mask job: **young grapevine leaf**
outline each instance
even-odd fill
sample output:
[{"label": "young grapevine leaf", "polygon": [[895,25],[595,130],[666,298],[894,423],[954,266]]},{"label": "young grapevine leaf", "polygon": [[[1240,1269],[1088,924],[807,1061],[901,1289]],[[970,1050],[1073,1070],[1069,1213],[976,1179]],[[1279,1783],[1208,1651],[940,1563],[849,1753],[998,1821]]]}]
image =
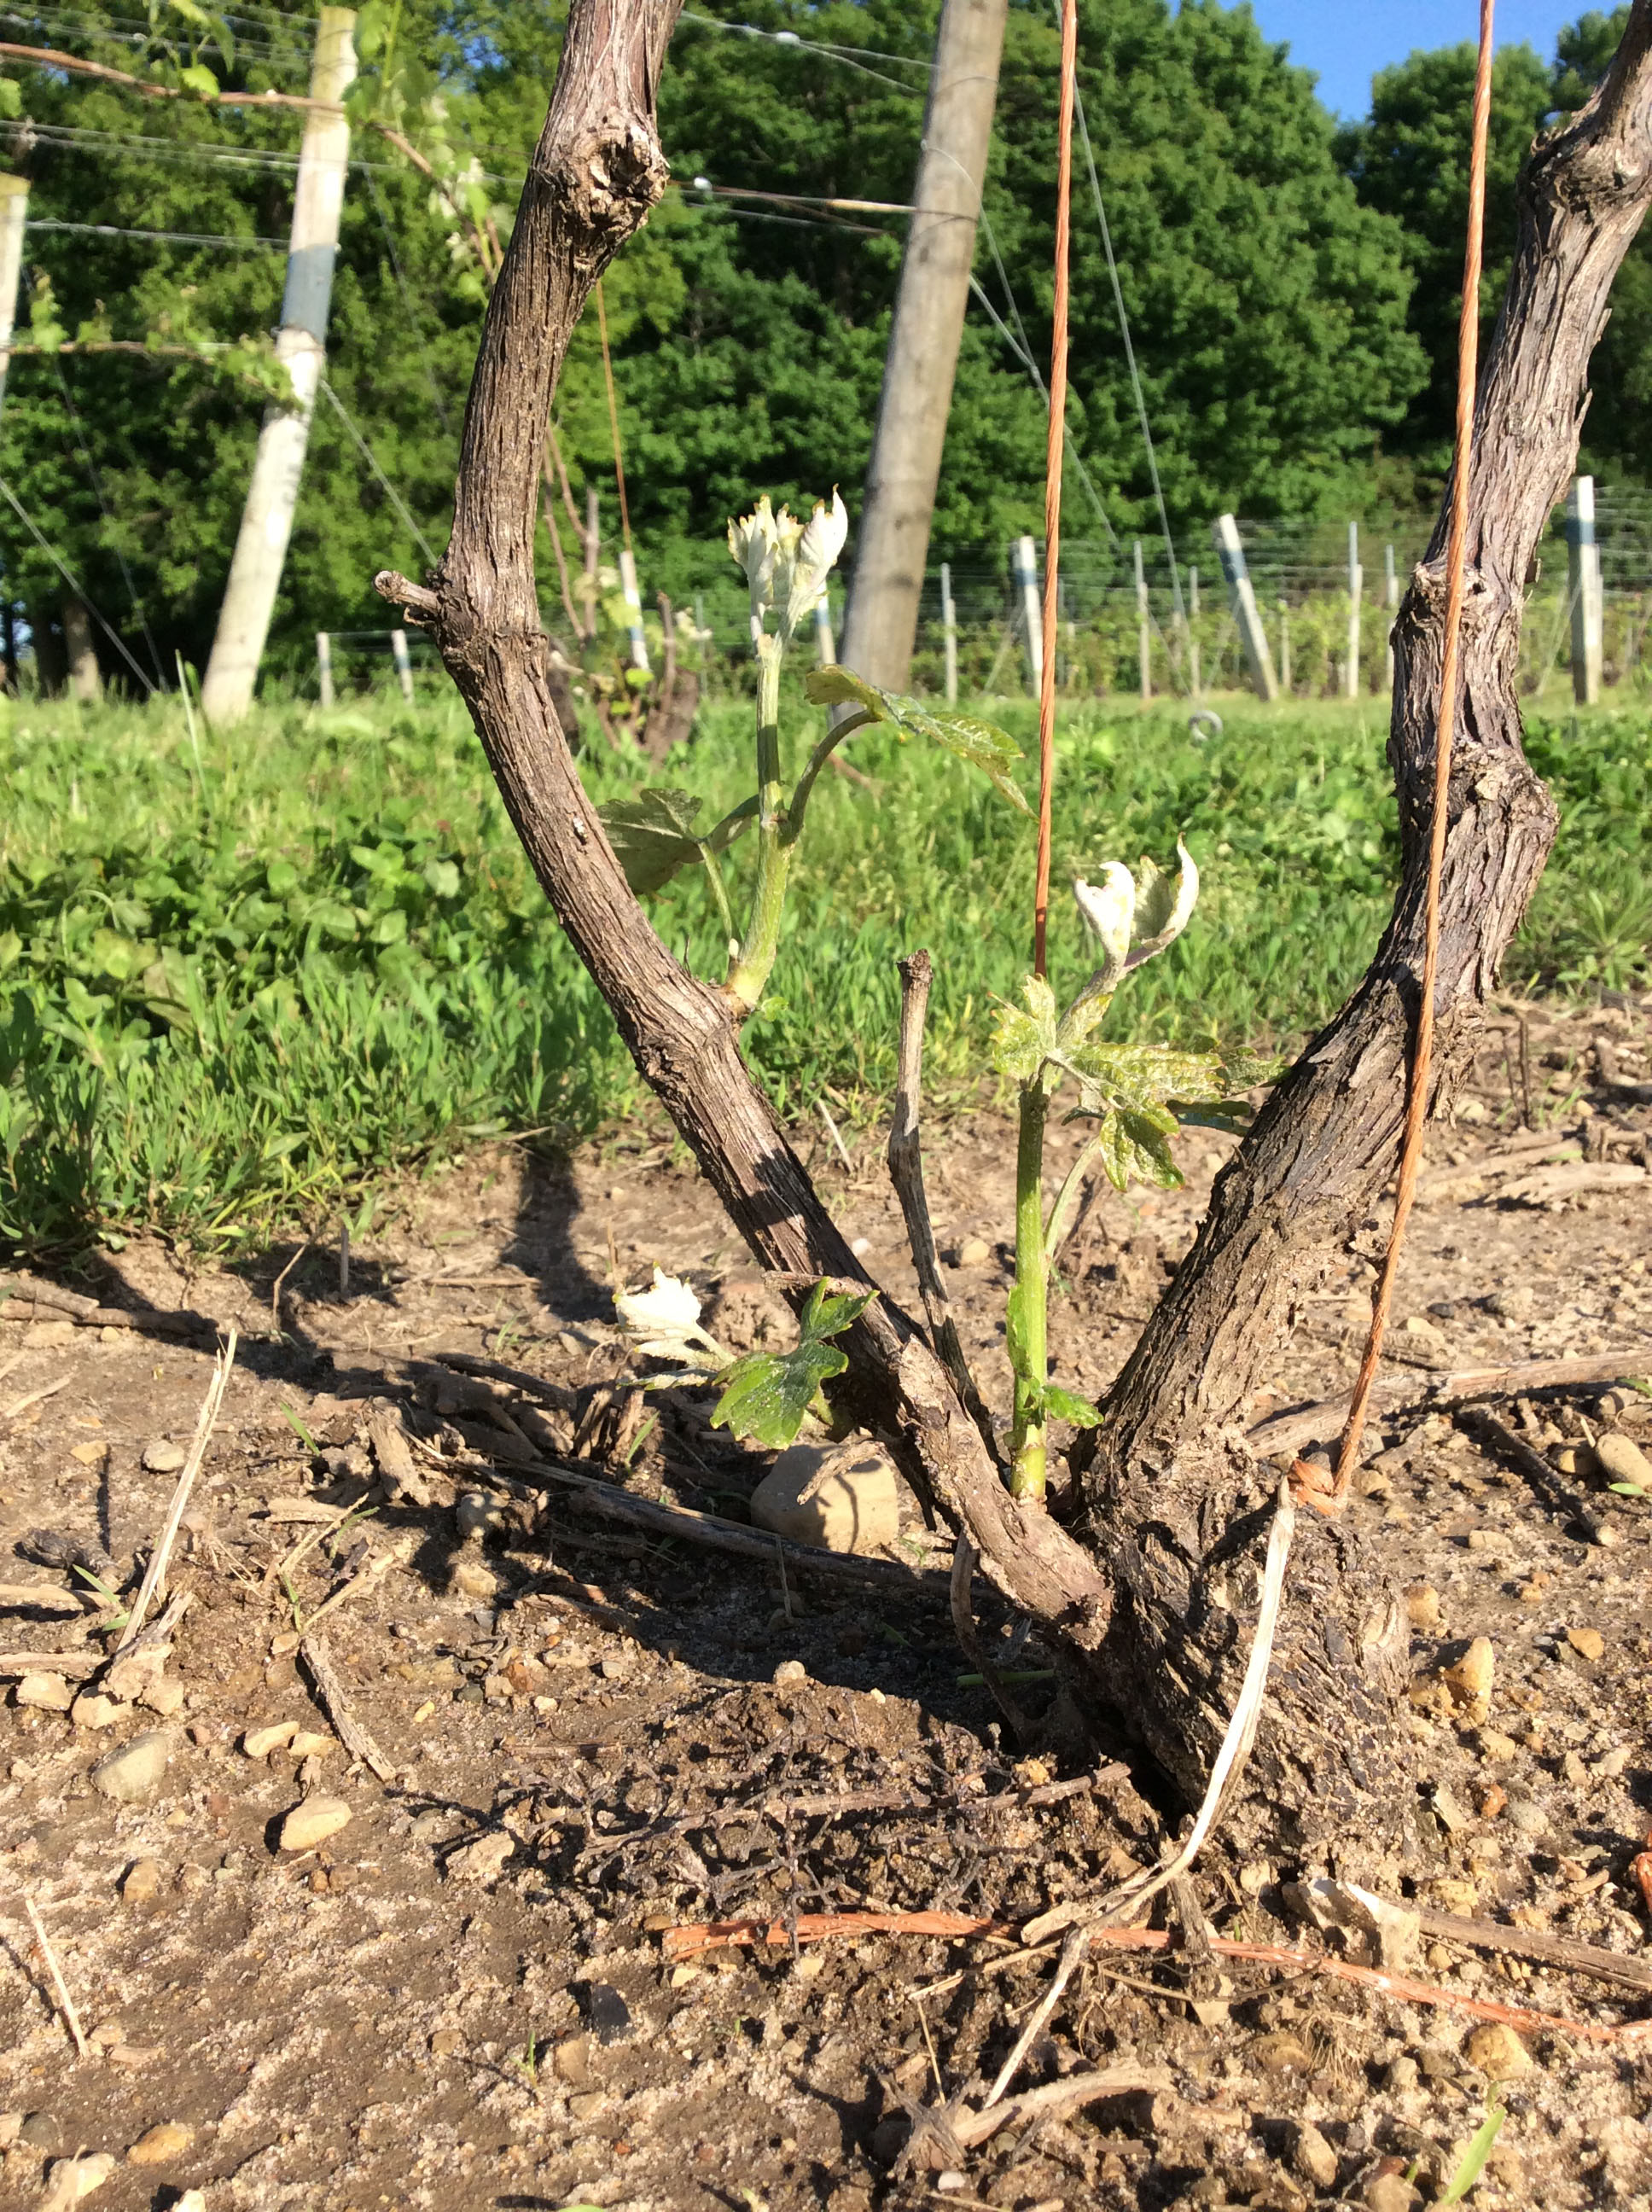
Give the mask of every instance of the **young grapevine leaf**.
[{"label": "young grapevine leaf", "polygon": [[632,890],[641,896],[659,890],[682,869],[700,860],[705,849],[720,854],[738,833],[756,807],[754,797],[702,836],[694,827],[703,802],[699,797],[677,788],[647,787],[629,798],[612,801],[597,810]]},{"label": "young grapevine leaf", "polygon": [[1169,1150],[1169,1139],[1176,1126],[1175,1116],[1161,1109],[1138,1109],[1123,1108],[1105,1114],[1097,1130],[1102,1165],[1115,1188],[1122,1192],[1132,1177],[1165,1188],[1179,1188],[1183,1179]]},{"label": "young grapevine leaf", "polygon": [[990,1062],[997,1073],[1021,1083],[1030,1082],[1044,1061],[1057,1052],[1059,1038],[1057,1011],[1053,990],[1046,979],[1031,974],[1023,979],[1023,989],[1027,1012],[1001,1002],[997,1012],[990,1049]]},{"label": "young grapevine leaf", "polygon": [[1086,1399],[1054,1385],[1047,1385],[1044,1391],[1044,1408],[1047,1418],[1064,1419],[1075,1426],[1089,1428],[1099,1425],[1102,1417],[1099,1409]]},{"label": "young grapevine leaf", "polygon": [[722,1374],[722,1393],[712,1417],[713,1425],[726,1425],[736,1437],[777,1449],[794,1441],[820,1384],[846,1370],[848,1358],[829,1339],[846,1330],[878,1293],[832,1291],[823,1281],[817,1284],[800,1319],[800,1343],[784,1354],[753,1353],[735,1362]]},{"label": "young grapevine leaf", "polygon": [[908,695],[887,692],[835,663],[810,672],[806,678],[807,695],[816,704],[858,704],[872,721],[892,724],[904,735],[926,737],[983,772],[1001,794],[1022,812],[1032,811],[1010,773],[1014,763],[1023,757],[1020,750],[1005,731],[980,717],[952,709],[932,709]]}]

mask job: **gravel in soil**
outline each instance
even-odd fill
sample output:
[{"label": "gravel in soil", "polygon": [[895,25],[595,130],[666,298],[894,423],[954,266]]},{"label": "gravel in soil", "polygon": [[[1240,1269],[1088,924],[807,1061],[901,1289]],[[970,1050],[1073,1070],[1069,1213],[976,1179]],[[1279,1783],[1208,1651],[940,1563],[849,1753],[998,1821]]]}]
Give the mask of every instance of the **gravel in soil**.
[{"label": "gravel in soil", "polygon": [[[1077,1976],[1029,2055],[1024,2082],[1128,2062],[1163,2069],[1165,2085],[995,2136],[950,2174],[906,2171],[907,2106],[982,2092],[1046,1986],[1053,1960],[1005,1941],[882,1936],[665,1957],[662,1930],[684,1921],[939,1908],[1014,1921],[1111,1885],[1163,1848],[1163,1799],[1103,1727],[1089,1775],[1018,1755],[966,1673],[934,1583],[874,1593],[618,1531],[531,1480],[522,1455],[555,1454],[636,1493],[738,1518],[768,1462],[709,1428],[705,1397],[635,1390],[612,1321],[611,1289],[658,1263],[693,1280],[732,1348],[788,1340],[789,1318],[736,1246],[707,1188],[669,1147],[621,1139],[556,1170],[501,1151],[401,1194],[349,1257],[319,1242],[217,1272],[155,1244],[131,1244],[70,1281],[107,1306],[185,1308],[241,1330],[240,1352],[168,1578],[191,1601],[166,1650],[104,1690],[82,1686],[112,1642],[85,1568],[127,1594],[161,1522],[211,1369],[209,1344],[0,1310],[0,1515],[7,1652],[39,1655],[0,1719],[0,1839],[10,1974],[0,1993],[0,2141],[8,2199],[32,2202],[55,2158],[114,2153],[97,2204],[125,2212],[198,2188],[224,2208],[732,2207],[1303,2205],[1335,2197],[1390,2212],[1437,2196],[1503,2069],[1508,2118],[1476,2197],[1485,2204],[1652,2207],[1648,2066],[1638,2045],[1526,2033],[1515,2057],[1464,2017],[1347,1984],[1171,1951],[1099,1958]],[[1652,1451],[1647,1397],[1600,1384],[1520,1395],[1494,1409],[1557,1474],[1542,1484],[1426,1390],[1437,1372],[1624,1348],[1630,1375],[1652,1370],[1647,1009],[1630,1001],[1577,1015],[1505,1009],[1454,1122],[1434,1131],[1394,1339],[1418,1402],[1382,1417],[1352,1510],[1412,1607],[1421,1845],[1400,1875],[1410,1900],[1643,1954],[1647,1918],[1631,1867],[1652,1811],[1646,1736],[1651,1504],[1592,1473],[1602,1437]],[[1060,1380],[1099,1393],[1188,1243],[1230,1144],[1189,1132],[1183,1192],[1094,1198],[1064,1253],[1052,1337]],[[929,1188],[969,1352],[1000,1398],[1011,1152],[1005,1123],[984,1114],[932,1146]],[[1382,1229],[1373,1218],[1302,1301],[1298,1330],[1252,1419],[1347,1388]],[[1634,2015],[1634,1998],[1548,1967],[1433,1942],[1412,1971],[1461,1993],[1602,2022]],[[814,1166],[856,1248],[896,1296],[914,1291],[875,1138],[841,1160],[823,1139]],[[1197,1877],[1210,1926],[1242,1942],[1321,1943],[1289,1917],[1290,1862],[1232,1863],[1218,1838]],[[982,1633],[1036,1699],[1048,1654],[978,1589]],[[37,1907],[88,2043],[76,2058],[22,1906]],[[387,1419],[407,1438],[418,1490],[385,1485],[370,1434]],[[897,1557],[944,1569],[951,1553],[906,1498]],[[131,1793],[108,1796],[93,1770],[143,1736]],[[327,1600],[325,1694],[299,1637]],[[339,1702],[374,1754],[338,1741]]]}]

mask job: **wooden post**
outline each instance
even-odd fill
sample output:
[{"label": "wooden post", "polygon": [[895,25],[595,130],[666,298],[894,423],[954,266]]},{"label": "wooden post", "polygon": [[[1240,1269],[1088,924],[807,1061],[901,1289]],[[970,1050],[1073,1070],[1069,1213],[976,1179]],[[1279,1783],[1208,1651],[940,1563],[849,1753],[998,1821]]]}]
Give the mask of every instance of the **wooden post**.
[{"label": "wooden post", "polygon": [[1042,623],[1035,542],[1029,534],[1017,539],[1011,551],[1013,574],[1020,599],[1022,619],[1029,668],[1029,687],[1035,698],[1040,695],[1042,672]]},{"label": "wooden post", "polygon": [[1202,689],[1201,677],[1200,648],[1197,630],[1200,611],[1199,573],[1197,568],[1190,566],[1187,571],[1188,675],[1190,696],[1196,700],[1200,696]]},{"label": "wooden post", "polygon": [[330,635],[325,631],[317,633],[315,640],[318,671],[319,704],[324,710],[330,710],[335,706],[335,694],[331,652]]},{"label": "wooden post", "polygon": [[1147,702],[1152,697],[1150,610],[1141,542],[1138,538],[1133,544],[1135,592],[1138,627],[1139,688],[1141,700]]},{"label": "wooden post", "polygon": [[1256,603],[1235,518],[1230,514],[1220,516],[1213,526],[1213,539],[1224,576],[1229,587],[1232,613],[1258,697],[1271,703],[1278,696],[1278,689],[1266,636]]},{"label": "wooden post", "polygon": [[844,623],[843,663],[874,684],[899,691],[908,688],[938,479],[967,303],[1009,0],[943,0],[916,179],[858,535],[856,559]]},{"label": "wooden post", "polygon": [[1394,674],[1394,659],[1393,641],[1394,627],[1399,605],[1399,586],[1393,544],[1385,544],[1384,561],[1384,587],[1385,605],[1388,613],[1385,668],[1385,693],[1392,694]]},{"label": "wooden post", "polygon": [[1599,701],[1603,653],[1603,599],[1598,544],[1595,533],[1594,477],[1581,475],[1575,479],[1566,511],[1571,623],[1571,656],[1574,696],[1576,703],[1591,706]]},{"label": "wooden post", "polygon": [[85,705],[99,705],[102,696],[101,678],[87,606],[78,596],[71,593],[64,596],[61,606],[61,617],[71,695],[77,702]]},{"label": "wooden post", "polygon": [[951,587],[950,564],[942,562],[940,568],[940,585],[944,662],[944,697],[949,705],[956,704],[957,697],[957,649],[956,610]]},{"label": "wooden post", "polygon": [[353,9],[321,7],[309,90],[312,102],[301,148],[281,325],[274,352],[291,380],[295,404],[268,408],[261,426],[252,478],[202,691],[202,708],[210,721],[225,725],[240,720],[250,708],[282,572],[298,496],[314,400],[319,386],[349,152],[349,129],[341,102],[356,73]]},{"label": "wooden post", "polygon": [[413,680],[407,638],[404,629],[398,628],[390,632],[392,654],[403,696],[406,703],[412,704],[415,697]]},{"label": "wooden post", "polygon": [[813,618],[817,662],[822,665],[835,664],[836,655],[829,592],[823,588],[813,611]]},{"label": "wooden post", "polygon": [[628,546],[622,549],[618,556],[623,594],[629,611],[629,633],[631,665],[644,673],[651,673],[651,665],[642,624],[642,613],[635,562],[632,550]]},{"label": "wooden post", "polygon": [[587,487],[582,588],[586,617],[586,644],[593,644],[597,633],[596,611],[598,593],[598,575],[600,544],[599,504],[595,487]]},{"label": "wooden post", "polygon": [[1358,527],[1357,522],[1350,521],[1347,526],[1348,550],[1348,585],[1349,600],[1346,666],[1345,675],[1345,695],[1351,700],[1360,697],[1360,658],[1363,569],[1358,556]]},{"label": "wooden post", "polygon": [[27,178],[7,174],[0,176],[0,399],[3,395],[21,283],[29,187]]}]

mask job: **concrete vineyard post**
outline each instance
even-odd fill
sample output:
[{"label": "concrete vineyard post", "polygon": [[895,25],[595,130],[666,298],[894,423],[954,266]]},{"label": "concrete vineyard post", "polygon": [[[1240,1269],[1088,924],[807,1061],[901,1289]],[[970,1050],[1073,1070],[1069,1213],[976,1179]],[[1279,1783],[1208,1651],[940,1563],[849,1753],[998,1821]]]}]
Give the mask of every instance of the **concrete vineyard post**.
[{"label": "concrete vineyard post", "polygon": [[1385,668],[1385,692],[1391,695],[1394,679],[1394,659],[1393,641],[1394,628],[1399,605],[1399,585],[1393,544],[1389,543],[1384,548],[1384,601],[1388,614]]},{"label": "concrete vineyard post", "polygon": [[102,696],[101,678],[87,605],[77,595],[66,593],[61,606],[61,618],[71,695],[77,702],[86,705],[98,705]]},{"label": "concrete vineyard post", "polygon": [[1011,555],[1015,585],[1019,598],[1022,624],[1027,654],[1029,690],[1034,697],[1039,696],[1042,674],[1042,623],[1036,550],[1033,538],[1029,534],[1015,541]]},{"label": "concrete vineyard post", "polygon": [[295,405],[267,409],[260,431],[252,478],[202,691],[203,709],[210,721],[225,725],[240,720],[250,707],[278,591],[295,510],[315,398],[325,367],[326,331],[349,152],[349,129],[341,103],[356,73],[353,9],[324,6],[319,13],[310,88],[312,101],[301,147],[281,324],[275,354],[291,380]]},{"label": "concrete vineyard post", "polygon": [[981,191],[990,139],[1008,0],[944,0],[938,27],[920,159],[858,534],[858,549],[844,622],[843,662],[872,683],[902,691],[908,684],[937,485],[968,297]]},{"label": "concrete vineyard post", "polygon": [[586,641],[588,645],[595,640],[600,540],[599,508],[598,496],[594,488],[587,488],[582,588],[586,617]]},{"label": "concrete vineyard post", "polygon": [[822,665],[832,665],[836,659],[829,596],[823,588],[813,611],[813,619],[817,663]]},{"label": "concrete vineyard post", "polygon": [[413,704],[415,696],[410,659],[405,631],[398,628],[390,633],[392,654],[402,695],[407,703]]},{"label": "concrete vineyard post", "polygon": [[1603,653],[1603,597],[1600,562],[1595,530],[1594,484],[1592,476],[1576,477],[1565,508],[1570,608],[1572,678],[1576,703],[1594,705],[1600,696]]},{"label": "concrete vineyard post", "polygon": [[1358,525],[1351,520],[1347,526],[1348,551],[1347,559],[1349,606],[1344,695],[1351,700],[1360,696],[1360,656],[1363,568],[1358,556]]},{"label": "concrete vineyard post", "polygon": [[1279,689],[1285,696],[1289,696],[1292,687],[1291,646],[1289,604],[1282,598],[1276,603],[1279,619]]},{"label": "concrete vineyard post", "polygon": [[942,562],[940,568],[940,583],[944,665],[944,696],[948,705],[956,704],[957,697],[957,648],[956,609],[951,587],[950,564]]},{"label": "concrete vineyard post", "polygon": [[1139,690],[1140,698],[1145,702],[1152,698],[1150,609],[1141,542],[1138,538],[1133,544],[1135,598],[1138,623]]},{"label": "concrete vineyard post", "polygon": [[1265,630],[1255,599],[1235,518],[1230,514],[1220,516],[1213,526],[1213,539],[1225,582],[1229,589],[1233,616],[1255,691],[1260,698],[1271,703],[1277,696],[1278,688]]},{"label": "concrete vineyard post", "polygon": [[3,400],[21,284],[29,187],[27,178],[0,174],[0,397]]},{"label": "concrete vineyard post", "polygon": [[331,660],[330,635],[324,631],[317,633],[315,637],[319,704],[324,710],[331,710],[336,702]]},{"label": "concrete vineyard post", "polygon": [[642,611],[635,557],[631,549],[628,546],[622,549],[618,558],[623,595],[628,610],[628,625],[631,665],[643,673],[651,673],[651,665],[642,624]]},{"label": "concrete vineyard post", "polygon": [[1198,568],[1190,566],[1187,571],[1188,676],[1190,696],[1197,701],[1202,690],[1200,642],[1197,628],[1200,613],[1200,592]]}]

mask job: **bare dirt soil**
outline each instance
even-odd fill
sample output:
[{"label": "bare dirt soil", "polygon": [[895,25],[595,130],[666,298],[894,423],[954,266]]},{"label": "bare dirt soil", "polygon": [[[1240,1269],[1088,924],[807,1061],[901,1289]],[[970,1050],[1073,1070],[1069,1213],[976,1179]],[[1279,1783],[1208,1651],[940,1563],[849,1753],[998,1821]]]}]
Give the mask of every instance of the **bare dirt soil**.
[{"label": "bare dirt soil", "polygon": [[[6,2202],[33,2203],[55,2157],[112,2152],[98,2212],[165,2206],[198,2186],[210,2209],[524,2207],[1070,2207],[1433,2202],[1485,2108],[1493,2063],[1472,2019],[1341,1981],[1170,1950],[1102,1954],[1079,1972],[1028,2056],[1027,2082],[1138,2061],[1159,2085],[1000,2131],[943,2174],[902,2161],[908,2110],[989,2081],[1048,1984],[1054,1954],[999,1939],[878,1935],[665,1955],[667,1927],[732,1917],[940,1909],[1017,1923],[1153,1861],[1177,1819],[1108,1715],[1088,1770],[1021,1756],[952,1641],[944,1581],[951,1548],[906,1501],[902,1587],[860,1587],[615,1528],[527,1463],[550,1455],[651,1498],[738,1519],[766,1461],[709,1429],[707,1397],[633,1389],[610,1299],[658,1261],[699,1286],[720,1337],[741,1349],[789,1330],[694,1170],[666,1146],[621,1139],[555,1170],[503,1151],[404,1194],[340,1276],[337,1245],[288,1246],[233,1272],[136,1244],[52,1280],[106,1307],[187,1310],[241,1331],[228,1394],[168,1579],[190,1601],[149,1703],[9,1704],[0,1718],[0,2130]],[[1403,1878],[1409,1901],[1647,1957],[1647,1916],[1631,1865],[1652,1819],[1646,1660],[1652,1652],[1652,1500],[1606,1489],[1588,1449],[1605,1431],[1652,1447],[1652,1401],[1601,1382],[1499,1398],[1491,1408],[1556,1469],[1551,1482],[1427,1394],[1440,1373],[1623,1349],[1625,1376],[1652,1373],[1652,1003],[1503,1012],[1454,1125],[1434,1131],[1393,1345],[1412,1401],[1377,1424],[1351,1517],[1413,1599],[1419,1846]],[[211,1334],[130,1328],[33,1304],[15,1282],[0,1315],[0,1642],[79,1689],[112,1641],[102,1599],[68,1611],[73,1551],[128,1598],[164,1516],[211,1370]],[[1479,2203],[1652,2207],[1651,2044],[1529,2031]],[[1099,1394],[1191,1237],[1230,1140],[1188,1133],[1183,1192],[1095,1198],[1066,1251],[1052,1342],[1061,1381]],[[971,1358],[999,1399],[1012,1139],[985,1113],[931,1146],[930,1194]],[[1331,1266],[1253,1419],[1345,1389],[1357,1352],[1379,1222]],[[1648,2010],[1634,1991],[1428,1936],[1410,1971],[1447,1989],[1604,2026]],[[1336,1949],[1292,1917],[1284,1884],[1315,1869],[1226,1855],[1218,1832],[1195,1887],[1218,1936]],[[841,1160],[823,1135],[814,1166],[875,1273],[904,1298],[914,1291],[876,1139]],[[112,1749],[155,1729],[165,1771],[140,1802],[112,1801],[90,1778]],[[1046,1654],[979,1586],[981,1627],[1036,1704]],[[368,1430],[403,1423],[428,1503],[386,1502]],[[1433,1680],[1482,1635],[1497,1661],[1483,1717]],[[36,1907],[89,2044],[76,2057],[25,1911]],[[312,1849],[282,1848],[285,1816],[324,1797],[349,1817]],[[330,1718],[297,1632],[340,1589],[322,1630],[337,1691]],[[371,1734],[382,1777],[335,1739],[339,1711]],[[319,1740],[249,1754],[246,1735],[281,1723]]]}]

